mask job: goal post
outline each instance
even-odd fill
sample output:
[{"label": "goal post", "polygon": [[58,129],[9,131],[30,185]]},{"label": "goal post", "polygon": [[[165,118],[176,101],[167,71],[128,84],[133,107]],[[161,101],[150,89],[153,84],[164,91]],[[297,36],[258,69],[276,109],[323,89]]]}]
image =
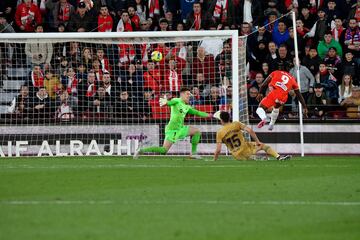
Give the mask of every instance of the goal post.
[{"label": "goal post", "polygon": [[[158,106],[158,98],[166,94],[168,98],[177,97],[182,86],[189,87],[193,94],[190,104],[196,109],[210,113],[220,110],[232,112],[233,120],[239,120],[247,124],[248,120],[246,77],[246,38],[238,38],[238,31],[224,30],[225,31],[141,32],[69,33],[16,33],[0,35],[1,54],[0,61],[5,64],[6,71],[1,76],[3,84],[0,113],[0,156],[25,156],[128,155],[132,155],[140,140],[153,145],[161,145],[164,138],[164,128],[169,118],[169,108]],[[219,127],[218,120],[189,116],[184,124],[199,128],[203,134],[198,150],[200,154],[213,154],[216,131]],[[189,153],[190,142],[186,139],[176,144],[170,153],[180,155]],[[160,62],[151,61],[151,51],[161,51],[163,58]]]}]

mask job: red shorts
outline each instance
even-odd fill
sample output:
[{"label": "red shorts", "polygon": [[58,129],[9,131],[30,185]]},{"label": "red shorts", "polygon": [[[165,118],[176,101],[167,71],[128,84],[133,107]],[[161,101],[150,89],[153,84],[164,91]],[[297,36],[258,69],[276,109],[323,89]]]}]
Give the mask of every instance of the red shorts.
[{"label": "red shorts", "polygon": [[281,92],[274,90],[272,90],[265,98],[264,97],[260,103],[260,105],[262,105],[268,108],[272,107],[276,105],[276,103],[278,103],[282,105],[286,102],[288,98],[288,94],[285,92]]}]

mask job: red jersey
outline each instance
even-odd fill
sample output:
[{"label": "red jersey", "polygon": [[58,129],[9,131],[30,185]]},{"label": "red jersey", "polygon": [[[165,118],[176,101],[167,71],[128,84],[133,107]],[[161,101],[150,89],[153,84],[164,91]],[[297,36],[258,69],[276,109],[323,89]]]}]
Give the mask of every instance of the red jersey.
[{"label": "red jersey", "polygon": [[284,71],[283,71],[278,70],[274,71],[270,74],[271,78],[271,80],[269,84],[272,88],[278,92],[280,92],[288,94],[290,90],[295,90],[299,89],[299,87],[297,83],[295,78],[289,73]]}]

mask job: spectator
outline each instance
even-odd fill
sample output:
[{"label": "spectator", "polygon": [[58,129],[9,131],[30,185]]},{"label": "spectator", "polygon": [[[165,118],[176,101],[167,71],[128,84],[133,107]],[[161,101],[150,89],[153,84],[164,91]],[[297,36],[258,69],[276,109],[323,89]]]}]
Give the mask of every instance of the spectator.
[{"label": "spectator", "polygon": [[101,64],[101,68],[103,72],[107,72],[111,73],[111,67],[109,61],[109,59],[105,56],[104,49],[100,48],[101,49],[97,49],[96,54],[97,59],[99,60]]},{"label": "spectator", "polygon": [[272,71],[277,70],[289,71],[291,69],[292,65],[292,63],[290,59],[289,59],[287,47],[286,45],[281,45],[278,50],[279,56],[278,58],[271,62],[271,67]]},{"label": "spectator", "polygon": [[219,88],[215,86],[212,86],[210,89],[210,94],[205,96],[204,103],[205,104],[212,105],[213,107],[213,111],[215,112],[219,110],[220,104]]},{"label": "spectator", "polygon": [[311,46],[310,49],[309,54],[305,55],[305,56],[302,61],[304,66],[308,68],[311,72],[314,77],[317,73],[319,68],[319,64],[321,61],[321,60],[317,53],[317,49],[315,46]]},{"label": "spectator", "polygon": [[121,15],[121,19],[119,21],[117,27],[117,32],[131,32],[136,30],[136,25],[130,20],[129,13],[127,11],[123,11]]},{"label": "spectator", "polygon": [[360,30],[357,20],[353,18],[349,20],[348,27],[343,31],[341,36],[339,42],[343,43],[344,50],[347,51],[351,51],[353,54],[358,64],[360,63]]},{"label": "spectator", "polygon": [[290,69],[289,73],[296,78],[298,83],[300,84],[301,92],[302,96],[306,102],[309,95],[309,94],[313,92],[313,88],[312,88],[315,82],[315,79],[313,75],[310,71],[306,66],[301,65],[301,61],[299,60],[300,65],[299,66],[299,73],[300,79],[297,79],[297,75],[296,58],[293,58],[293,61],[294,67]]},{"label": "spectator", "polygon": [[314,86],[314,92],[310,94],[307,101],[308,111],[309,117],[316,118],[322,118],[325,116],[325,112],[327,103],[327,97],[325,93],[323,91],[323,87],[320,83],[316,83]]},{"label": "spectator", "polygon": [[122,90],[127,91],[130,97],[130,98],[134,99],[137,98],[142,97],[142,94],[144,82],[143,77],[143,73],[137,69],[135,64],[131,63],[128,67],[127,71],[125,72],[124,77],[120,76],[122,79],[118,82],[118,86],[116,86],[116,91],[119,92]]},{"label": "spectator", "polygon": [[54,74],[52,70],[46,70],[45,73],[44,82],[44,86],[51,100],[55,100],[56,99],[56,95],[61,91],[63,87],[58,77],[55,75]]},{"label": "spectator", "polygon": [[335,40],[339,42],[339,39],[342,34],[342,33],[344,29],[342,23],[343,25],[342,19],[338,17],[336,17],[333,24],[332,25],[331,30],[332,28],[332,35]]},{"label": "spectator", "polygon": [[[208,9],[208,11],[212,16],[216,23],[216,25],[222,24],[223,25],[234,25],[235,21],[235,10],[234,1],[211,0],[206,9]],[[242,19],[238,22],[243,22]],[[240,7],[240,3],[236,3],[239,5]]]},{"label": "spectator", "polygon": [[298,37],[303,38],[309,31],[309,29],[304,26],[303,20],[299,19],[297,19],[296,22],[296,28]]},{"label": "spectator", "polygon": [[154,92],[149,88],[145,88],[143,92],[142,91],[143,96],[139,98],[138,99],[137,103],[138,107],[137,112],[138,110],[139,118],[141,119],[144,121],[145,121],[152,117],[151,116],[152,110],[151,106],[158,106],[158,98],[157,100],[154,96]]},{"label": "spectator", "polygon": [[249,118],[252,119],[256,118],[256,110],[259,105],[260,102],[257,99],[257,97],[259,89],[255,87],[251,87],[249,90],[248,99],[248,104]]},{"label": "spectator", "polygon": [[20,88],[20,92],[18,96],[14,97],[15,98],[11,101],[11,105],[7,108],[7,112],[10,113],[20,114],[23,118],[27,118],[30,111],[30,103],[29,90],[28,86],[22,85]]},{"label": "spectator", "polygon": [[261,73],[263,74],[265,80],[268,76],[269,76],[271,72],[270,72],[269,68],[269,64],[267,62],[263,62],[265,63],[262,63]]},{"label": "spectator", "polygon": [[[359,14],[360,8],[360,1],[358,0],[357,0],[357,4],[353,4],[350,9],[348,16],[348,23],[351,18],[355,18],[357,22],[360,22],[360,18]],[[345,11],[346,13],[348,12],[346,11]]]},{"label": "spectator", "polygon": [[59,24],[63,24],[65,27],[67,26],[71,16],[75,14],[75,10],[74,6],[69,3],[68,0],[61,0],[57,1],[49,0],[47,1],[46,2],[46,8],[50,11],[49,14],[52,21],[49,22],[49,26],[51,31],[56,31],[54,30],[58,28]]},{"label": "spectator", "polygon": [[129,5],[128,10],[129,17],[132,23],[134,23],[135,27],[135,30],[139,30],[140,28],[140,18],[136,13],[136,11],[134,7]]},{"label": "spectator", "polygon": [[81,61],[84,65],[86,69],[86,71],[88,71],[92,69],[92,61],[93,57],[92,54],[92,50],[90,48],[84,47],[86,48],[83,48],[82,54]]},{"label": "spectator", "polygon": [[314,41],[315,43],[324,38],[326,32],[328,27],[326,21],[326,17],[324,9],[319,9],[318,14],[318,19],[312,27],[311,26],[310,32],[309,32],[304,36],[306,37],[310,37],[314,38]]},{"label": "spectator", "polygon": [[5,18],[7,22],[12,22],[14,18],[14,16],[16,9],[17,1],[11,0],[2,0],[0,3],[0,14],[1,12],[4,18]]},{"label": "spectator", "polygon": [[89,104],[94,96],[96,95],[97,91],[97,85],[95,74],[93,71],[89,71],[87,75],[87,82],[82,82],[79,86],[78,92],[79,92],[78,98],[79,102],[79,111],[83,112],[88,110],[89,106]]},{"label": "spectator", "polygon": [[353,59],[353,53],[350,51],[345,54],[345,58],[342,66],[343,68],[343,74],[347,74],[351,76],[353,80],[353,84],[357,86],[359,86],[360,85],[359,80],[359,76],[360,72],[359,71],[359,64],[356,63]]},{"label": "spectator", "polygon": [[337,54],[341,57],[342,57],[342,48],[339,42],[335,41],[332,36],[332,33],[329,31],[325,33],[323,40],[319,42],[317,49],[319,55],[321,59],[324,59],[329,50],[330,47],[334,47],[336,50]]},{"label": "spectator", "polygon": [[111,101],[111,97],[107,94],[106,93],[105,88],[101,87],[99,87],[95,96],[93,97],[92,98],[90,104],[90,111],[94,113],[98,113],[102,115],[99,116],[107,116],[107,112],[108,114],[110,111]]},{"label": "spectator", "polygon": [[274,29],[272,32],[272,39],[278,47],[282,44],[286,42],[289,38],[290,37],[289,34],[287,27],[284,21],[280,20],[275,24]]},{"label": "spectator", "polygon": [[94,23],[96,23],[94,17],[91,13],[87,11],[86,5],[83,1],[78,4],[77,12],[75,14],[71,15],[67,26],[68,31],[73,32],[78,32],[78,30],[82,28],[83,29],[88,32],[88,31],[92,31],[96,29],[96,27]]},{"label": "spectator", "polygon": [[230,1],[233,5],[233,10],[232,10],[234,13],[228,24],[231,26],[232,25],[238,25],[242,22],[247,22],[251,24],[251,26],[255,27],[259,25],[261,21],[263,13],[261,3],[261,1],[257,0],[241,0],[239,1]]},{"label": "spectator", "polygon": [[[250,92],[251,87],[252,88],[257,88],[255,89],[259,90],[261,85],[263,84],[264,78],[263,74],[261,73],[256,73],[255,79],[251,81],[249,87],[248,87]],[[267,87],[264,87],[263,90],[262,94],[265,96],[266,95]]]},{"label": "spectator", "polygon": [[76,79],[78,80],[78,84],[82,84],[80,83],[85,82],[87,81],[87,74],[85,66],[82,62],[81,62],[77,64],[76,75]]},{"label": "spectator", "polygon": [[316,19],[314,15],[310,13],[309,6],[310,5],[305,5],[301,10],[300,20],[304,23],[304,27],[308,29],[311,29],[314,25],[316,21]]},{"label": "spectator", "polygon": [[341,102],[341,106],[346,107],[347,115],[347,117],[352,118],[360,118],[360,88],[358,87],[354,87],[352,90],[352,96],[347,98]]},{"label": "spectator", "polygon": [[158,0],[148,0],[148,11],[149,17],[154,18],[158,18],[158,17],[160,14],[160,1]]},{"label": "spectator", "polygon": [[[52,59],[53,51],[52,43],[26,43],[25,46],[25,52],[27,56],[28,60],[28,65],[39,65],[43,66],[44,69],[49,69],[51,60]],[[37,25],[35,29],[36,34],[37,33],[42,33],[43,31],[43,26],[41,25]]]},{"label": "spectator", "polygon": [[106,5],[102,5],[104,6],[101,6],[99,15],[98,16],[98,24],[97,28],[99,32],[111,32],[113,29],[113,18],[110,16],[109,11]]},{"label": "spectator", "polygon": [[204,102],[204,97],[202,96],[201,95],[199,87],[194,86],[192,89],[191,94],[192,92],[192,96],[190,100],[190,105],[194,106],[195,105],[202,105]]},{"label": "spectator", "polygon": [[319,68],[319,73],[316,75],[315,80],[316,78],[316,83],[321,83],[324,88],[326,95],[329,100],[330,104],[337,104],[338,102],[338,90],[337,79],[330,73],[326,67],[325,63],[320,63]]},{"label": "spectator", "polygon": [[14,33],[15,31],[11,24],[9,24],[7,18],[6,19],[6,14],[0,11],[0,33]]},{"label": "spectator", "polygon": [[264,13],[267,18],[264,23],[264,25],[266,29],[269,33],[272,33],[276,26],[276,20],[278,15],[276,11],[272,11],[268,13],[266,13],[268,14]]},{"label": "spectator", "polygon": [[[276,17],[274,18],[277,18],[281,16],[281,12],[283,12],[281,8],[282,7],[281,4],[283,2],[276,0],[270,0],[267,2],[267,6],[264,6],[264,15],[266,16],[270,16],[272,15]],[[273,21],[269,21],[269,23],[271,22]]]},{"label": "spectator", "polygon": [[327,16],[327,20],[326,22],[328,26],[330,26],[332,21],[335,21],[336,18],[341,16],[341,14],[337,7],[335,6],[337,5],[335,0],[328,0],[327,3],[327,8],[325,8],[325,12]]},{"label": "spectator", "polygon": [[50,100],[47,93],[45,88],[44,87],[40,87],[34,96],[31,102],[30,108],[34,119],[43,120],[45,120],[49,118],[51,114],[52,110],[51,112]]},{"label": "spectator", "polygon": [[334,47],[330,47],[327,55],[324,60],[325,65],[326,64],[328,71],[338,79],[341,79],[342,74],[341,63],[341,59],[337,54],[336,48]]},{"label": "spectator", "polygon": [[66,54],[67,59],[68,59],[71,66],[75,66],[76,64],[76,63],[80,62],[81,58],[81,50],[79,46],[79,42],[70,42],[70,44],[67,50],[68,50]]},{"label": "spectator", "polygon": [[96,78],[97,83],[102,81],[103,71],[101,67],[101,63],[96,57],[94,60],[93,58],[92,67],[92,71],[94,71]]},{"label": "spectator", "polygon": [[30,72],[28,81],[27,86],[29,86],[29,88],[30,94],[31,94],[35,93],[38,89],[44,87],[44,78],[43,73],[41,69],[40,65],[34,65],[33,68],[34,69]]},{"label": "spectator", "polygon": [[206,11],[202,11],[201,5],[199,2],[195,2],[194,4],[193,2],[193,11],[190,13],[189,14],[186,19],[186,29],[191,30],[205,30],[209,29],[210,26],[214,24],[214,23],[211,17]]},{"label": "spectator", "polygon": [[[287,41],[285,43],[288,49],[288,51],[291,57],[295,57],[295,51],[294,30],[291,26],[288,30],[289,32],[289,37]],[[305,48],[302,40],[298,35],[297,38],[299,56],[303,56],[304,52],[305,52]]]},{"label": "spectator", "polygon": [[115,110],[117,118],[124,119],[125,119],[129,122],[133,122],[133,119],[138,117],[137,110],[134,104],[130,98],[129,99],[129,95],[127,91],[121,91],[119,95],[116,99],[115,106]]},{"label": "spectator", "polygon": [[[146,4],[143,3],[143,0],[135,0],[136,15],[139,16],[140,20],[146,20],[146,16],[147,8]],[[117,8],[120,9],[124,9],[122,8]]]},{"label": "spectator", "polygon": [[346,98],[351,97],[352,93],[352,90],[354,87],[352,83],[352,79],[351,75],[348,75],[344,74],[342,80],[341,85],[339,85],[339,96],[338,103],[341,104],[341,102],[345,100]]},{"label": "spectator", "polygon": [[147,20],[146,19],[144,20],[140,20],[140,31],[149,31],[150,26]]},{"label": "spectator", "polygon": [[15,18],[15,22],[20,31],[25,32],[34,32],[35,28],[36,25],[41,24],[42,20],[40,10],[37,5],[33,4],[31,0],[23,0],[24,2],[19,4],[16,9]]},{"label": "spectator", "polygon": [[252,50],[256,48],[258,46],[259,42],[262,42],[267,46],[270,41],[271,41],[272,37],[272,35],[267,31],[265,27],[262,26],[257,29],[259,30],[255,32],[248,36],[247,44],[250,50]]},{"label": "spectator", "polygon": [[76,74],[74,68],[71,67],[67,69],[66,75],[62,75],[61,78],[61,83],[69,94],[75,96],[77,96],[78,92],[77,85],[78,85],[78,81],[76,78]]},{"label": "spectator", "polygon": [[161,18],[159,21],[159,31],[169,31],[169,26],[168,22],[165,18]]},{"label": "spectator", "polygon": [[159,70],[155,68],[155,63],[150,60],[149,60],[147,64],[147,70],[148,71],[144,72],[144,86],[145,88],[149,88],[153,90],[156,96],[159,96],[160,92],[163,91],[163,87],[161,83],[161,79],[160,72]]},{"label": "spectator", "polygon": [[274,62],[278,57],[278,55],[277,51],[278,51],[277,47],[275,43],[271,41],[272,42],[269,42],[268,46],[268,50],[269,50],[267,55],[266,58],[266,62],[270,64]]},{"label": "spectator", "polygon": [[174,17],[172,12],[170,11],[166,11],[165,14],[165,18],[167,21],[168,25],[168,29],[169,31],[173,31],[176,30],[175,27]]},{"label": "spectator", "polygon": [[74,118],[74,114],[73,111],[74,105],[73,107],[72,102],[69,95],[67,91],[64,91],[60,94],[59,99],[60,97],[60,102],[58,105],[56,112],[56,117],[64,121],[67,121]]},{"label": "spectator", "polygon": [[182,69],[185,65],[185,60],[181,58],[177,57],[179,58],[171,57],[173,58],[170,58],[167,64],[167,67],[164,72],[164,77],[163,84],[162,84],[165,91],[175,93],[179,93],[182,86],[183,85],[182,76],[181,71],[182,73]]},{"label": "spectator", "polygon": [[111,81],[111,77],[109,73],[108,72],[104,72],[102,80],[102,86],[105,90],[107,95],[110,96],[112,103],[116,96],[116,91],[115,87],[112,86]]},{"label": "spectator", "polygon": [[[111,15],[115,16],[117,15],[121,16],[121,12],[123,9],[127,9],[129,5],[129,0],[106,0],[107,5],[111,14]],[[138,0],[135,2],[139,2]],[[143,0],[139,0],[141,1]]]},{"label": "spectator", "polygon": [[192,68],[192,74],[194,79],[196,79],[198,73],[202,73],[204,77],[207,82],[207,84],[216,84],[215,81],[215,64],[214,57],[211,55],[206,55],[205,49],[203,47],[199,47],[197,50],[197,56],[193,59]]}]

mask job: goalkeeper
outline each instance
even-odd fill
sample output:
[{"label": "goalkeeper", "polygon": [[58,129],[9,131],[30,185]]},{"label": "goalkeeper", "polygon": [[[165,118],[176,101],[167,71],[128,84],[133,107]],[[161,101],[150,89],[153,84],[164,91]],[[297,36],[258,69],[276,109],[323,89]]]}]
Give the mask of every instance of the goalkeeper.
[{"label": "goalkeeper", "polygon": [[174,143],[191,135],[191,144],[192,146],[190,158],[197,159],[201,158],[197,153],[197,146],[200,141],[201,135],[200,131],[196,128],[191,126],[184,126],[184,120],[187,114],[190,114],[202,117],[212,117],[212,114],[205,113],[197,110],[188,105],[190,100],[191,94],[190,90],[187,88],[182,88],[180,91],[180,98],[175,98],[168,100],[164,97],[159,100],[161,107],[167,105],[171,107],[171,113],[170,120],[165,129],[165,139],[162,147],[158,147],[154,146],[151,147],[141,148],[141,142],[139,148],[135,151],[134,158],[137,158],[139,154],[146,153],[151,153],[166,154]]}]

